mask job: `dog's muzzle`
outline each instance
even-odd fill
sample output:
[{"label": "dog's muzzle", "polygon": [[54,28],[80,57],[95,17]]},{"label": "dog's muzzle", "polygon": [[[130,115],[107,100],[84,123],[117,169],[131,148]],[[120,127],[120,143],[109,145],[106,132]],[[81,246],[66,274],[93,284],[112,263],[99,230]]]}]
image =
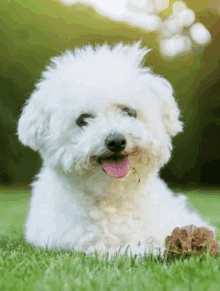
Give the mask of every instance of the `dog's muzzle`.
[{"label": "dog's muzzle", "polygon": [[109,151],[109,153],[101,156],[97,158],[97,162],[101,164],[102,166],[103,171],[111,177],[114,178],[120,178],[124,177],[128,174],[130,167],[130,163],[128,159],[128,155],[122,153],[126,147],[126,141],[125,137],[121,134],[117,133],[116,133],[108,135],[105,141],[105,144]]}]

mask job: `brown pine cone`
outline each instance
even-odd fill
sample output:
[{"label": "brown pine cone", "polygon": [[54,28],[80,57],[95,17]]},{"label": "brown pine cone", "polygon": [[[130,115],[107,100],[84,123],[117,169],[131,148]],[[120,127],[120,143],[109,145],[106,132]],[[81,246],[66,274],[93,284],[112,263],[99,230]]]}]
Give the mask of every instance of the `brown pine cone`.
[{"label": "brown pine cone", "polygon": [[170,236],[167,237],[165,241],[165,246],[166,248],[165,253],[188,254],[192,252],[196,254],[201,254],[207,252],[207,249],[209,249],[211,255],[216,255],[218,252],[218,242],[214,239],[214,235],[212,231],[204,227],[196,227],[193,225],[189,225],[181,228],[175,228]]}]

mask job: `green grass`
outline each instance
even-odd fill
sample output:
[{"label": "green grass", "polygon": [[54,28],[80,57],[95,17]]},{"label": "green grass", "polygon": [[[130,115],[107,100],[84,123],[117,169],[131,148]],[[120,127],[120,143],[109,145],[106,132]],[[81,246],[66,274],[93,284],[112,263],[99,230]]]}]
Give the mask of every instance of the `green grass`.
[{"label": "green grass", "polygon": [[[219,290],[220,282],[220,257],[216,258],[210,257],[208,253],[203,259],[198,257],[157,259],[152,256],[143,258],[139,262],[135,257],[131,258],[123,257],[113,259],[109,261],[102,259],[95,255],[90,257],[70,251],[51,251],[36,249],[25,242],[23,234],[23,228],[28,209],[29,191],[24,189],[15,189],[5,188],[0,190],[0,290],[83,290],[87,291],[92,290],[135,290],[139,291],[144,290],[154,290],[158,291],[162,290],[177,291],[188,290],[215,291]],[[189,193],[189,199],[193,206],[199,210],[202,215],[218,228],[218,236],[220,233],[220,190],[208,189],[199,190],[181,191]]]}]

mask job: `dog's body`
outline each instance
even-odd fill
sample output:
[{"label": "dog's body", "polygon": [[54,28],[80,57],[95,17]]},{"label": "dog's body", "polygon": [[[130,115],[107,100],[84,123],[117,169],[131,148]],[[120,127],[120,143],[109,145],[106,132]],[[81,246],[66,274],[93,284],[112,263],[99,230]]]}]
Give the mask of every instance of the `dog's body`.
[{"label": "dog's body", "polygon": [[166,236],[171,234],[174,228],[191,224],[208,227],[215,231],[195,210],[190,210],[185,195],[175,196],[159,177],[159,170],[171,157],[171,137],[182,131],[182,124],[179,120],[179,110],[173,97],[172,88],[166,80],[153,74],[149,69],[141,67],[141,61],[148,51],[137,44],[131,45],[117,45],[112,49],[106,45],[93,49],[89,46],[74,53],[67,52],[62,56],[53,59],[53,63],[43,74],[43,78],[38,84],[35,91],[27,103],[19,121],[18,134],[22,143],[40,152],[43,162],[43,166],[33,186],[33,190],[25,233],[27,241],[37,247],[65,249],[70,249],[91,254],[97,251],[102,255],[108,252],[112,257],[117,251],[123,253],[129,245],[128,253],[143,255],[152,251],[157,255],[160,248],[163,253]]}]

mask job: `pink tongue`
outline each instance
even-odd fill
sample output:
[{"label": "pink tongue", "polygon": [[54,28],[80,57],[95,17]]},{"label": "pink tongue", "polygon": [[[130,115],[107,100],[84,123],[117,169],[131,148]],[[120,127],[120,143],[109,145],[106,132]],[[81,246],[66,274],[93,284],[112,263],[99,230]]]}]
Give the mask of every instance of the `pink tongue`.
[{"label": "pink tongue", "polygon": [[120,178],[126,176],[130,168],[130,163],[127,158],[122,161],[118,162],[112,162],[114,161],[108,162],[103,162],[102,165],[103,170],[110,176],[116,178]]}]

